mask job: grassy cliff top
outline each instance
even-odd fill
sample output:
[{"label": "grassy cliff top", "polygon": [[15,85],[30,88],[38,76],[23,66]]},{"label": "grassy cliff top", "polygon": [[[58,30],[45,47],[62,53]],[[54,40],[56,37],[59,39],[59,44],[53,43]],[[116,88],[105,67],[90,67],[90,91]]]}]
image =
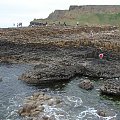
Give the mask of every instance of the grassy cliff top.
[{"label": "grassy cliff top", "polygon": [[70,6],[69,10],[56,10],[47,17],[49,18],[43,19],[35,19],[31,22],[44,22],[42,23],[48,22],[46,23],[51,24],[56,23],[56,24],[60,23],[63,24],[64,22],[69,25],[76,25],[76,24],[78,21],[80,25],[106,25],[104,24],[113,25],[120,25],[120,6],[118,5],[105,5],[107,6],[101,5],[89,5],[87,6]]}]

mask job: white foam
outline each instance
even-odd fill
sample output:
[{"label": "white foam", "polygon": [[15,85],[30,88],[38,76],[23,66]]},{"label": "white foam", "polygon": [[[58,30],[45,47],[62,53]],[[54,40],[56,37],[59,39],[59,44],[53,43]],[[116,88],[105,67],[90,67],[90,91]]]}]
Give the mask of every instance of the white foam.
[{"label": "white foam", "polygon": [[[70,105],[69,106],[70,109],[71,107],[75,109],[73,110],[68,111],[70,110],[67,111],[63,109],[65,109],[64,107],[62,108],[57,108],[54,106],[52,106],[44,105],[45,110],[44,108],[45,115],[50,116],[48,117],[53,116],[54,116],[56,120],[74,120],[72,119],[79,120],[87,120],[87,119],[91,120],[89,119],[94,120],[92,119],[97,120],[111,120],[116,118],[117,114],[116,114],[112,116],[104,117],[100,116],[97,114],[97,110],[94,108],[87,107],[83,105],[83,101],[78,97],[72,96],[68,97],[70,96],[66,96],[65,98],[64,96],[66,106]],[[80,106],[85,108],[85,110],[77,114],[76,114],[75,110],[78,108],[75,108]]]},{"label": "white foam", "polygon": [[69,117],[67,116],[69,116],[67,112],[66,112],[61,108],[55,108],[55,106],[51,106],[45,105],[44,106],[45,110],[44,108],[45,115],[49,116],[47,117],[54,116],[56,120],[69,120]]},{"label": "white foam", "polygon": [[[73,106],[74,107],[78,107],[82,105],[83,102],[81,98],[73,96],[66,96],[66,98],[65,103]],[[73,105],[74,103],[74,106]]]},{"label": "white foam", "polygon": [[76,120],[83,120],[86,116],[88,118],[89,115],[91,118],[91,120],[93,120],[93,118],[97,119],[98,120],[113,120],[111,119],[116,118],[117,114],[116,114],[113,116],[104,117],[100,116],[97,114],[97,110],[96,110],[93,108],[88,108],[87,110],[83,111],[78,115]]}]

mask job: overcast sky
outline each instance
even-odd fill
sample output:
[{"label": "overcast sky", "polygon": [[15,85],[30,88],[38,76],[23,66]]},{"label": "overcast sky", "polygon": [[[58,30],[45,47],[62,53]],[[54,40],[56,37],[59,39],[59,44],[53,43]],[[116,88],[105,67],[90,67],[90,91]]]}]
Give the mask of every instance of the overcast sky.
[{"label": "overcast sky", "polygon": [[48,17],[48,15],[56,9],[69,9],[69,6],[72,5],[120,5],[120,0],[0,0],[0,27],[12,27],[14,22],[15,23],[22,22],[24,26],[30,25],[29,24],[29,22],[35,18],[44,18]]}]

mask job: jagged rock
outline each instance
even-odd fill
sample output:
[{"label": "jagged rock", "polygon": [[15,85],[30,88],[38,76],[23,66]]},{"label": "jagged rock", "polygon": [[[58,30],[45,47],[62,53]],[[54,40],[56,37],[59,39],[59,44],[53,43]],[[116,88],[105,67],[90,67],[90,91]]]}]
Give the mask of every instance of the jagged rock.
[{"label": "jagged rock", "polygon": [[[85,62],[86,63],[82,62],[80,63],[76,60],[75,59],[73,60],[69,59],[71,60],[67,60],[63,65],[63,62],[51,64],[51,66],[49,67],[44,68],[40,68],[34,69],[35,70],[23,74],[19,79],[26,81],[27,83],[36,84],[41,84],[53,82],[63,81],[67,81],[71,79],[72,78],[77,75],[82,75],[97,78],[108,78],[119,77],[120,75],[120,63],[118,62],[103,60],[95,59],[91,59]],[[68,64],[70,65],[66,65],[66,63],[70,63]]]},{"label": "jagged rock", "polygon": [[82,80],[84,81],[80,82],[79,87],[83,89],[90,90],[94,88],[93,82],[90,82],[92,81],[85,79],[87,80]]},{"label": "jagged rock", "polygon": [[61,103],[62,103],[62,100],[60,98],[48,95],[42,92],[36,92],[38,93],[34,93],[32,96],[25,98],[28,100],[25,100],[25,102],[22,107],[18,110],[18,113],[19,115],[24,117],[27,116],[34,117],[32,116],[37,116],[41,115],[40,116],[44,115],[44,111],[45,107],[43,106],[47,105],[50,106],[55,105],[53,106],[57,105],[56,106]]},{"label": "jagged rock", "polygon": [[101,110],[97,110],[97,113],[99,116],[106,117],[106,115],[105,111]]},{"label": "jagged rock", "polygon": [[18,79],[24,80],[29,83],[35,84],[48,83],[52,81],[53,82],[64,81],[68,80],[73,77],[79,72],[83,73],[82,72],[83,68],[82,66],[64,66],[54,65],[50,65],[52,66],[45,69],[39,69],[38,71],[38,69],[32,72],[27,73],[22,75],[21,78]]},{"label": "jagged rock", "polygon": [[[32,104],[32,103],[31,104],[26,104],[22,108],[20,108],[20,110],[18,111],[19,115],[21,115],[21,116],[32,116],[34,113],[35,112],[36,115],[36,111],[35,110],[37,107],[35,104]],[[37,111],[37,113],[39,113],[39,111]],[[34,111],[33,111],[34,110]]]},{"label": "jagged rock", "polygon": [[47,116],[43,116],[42,119],[45,120],[49,120],[49,117]]},{"label": "jagged rock", "polygon": [[113,95],[120,96],[120,79],[118,78],[114,79],[110,79],[104,82],[104,83],[101,87],[100,89],[101,93],[106,94]]}]

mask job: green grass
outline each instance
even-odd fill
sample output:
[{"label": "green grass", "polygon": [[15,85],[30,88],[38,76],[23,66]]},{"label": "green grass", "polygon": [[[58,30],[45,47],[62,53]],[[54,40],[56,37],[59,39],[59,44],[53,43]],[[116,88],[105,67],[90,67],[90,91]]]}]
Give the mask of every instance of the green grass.
[{"label": "green grass", "polygon": [[77,20],[82,24],[101,24],[99,25],[103,24],[118,25],[120,25],[120,13],[109,14],[107,13],[95,13],[93,14],[83,14],[78,16]]}]

